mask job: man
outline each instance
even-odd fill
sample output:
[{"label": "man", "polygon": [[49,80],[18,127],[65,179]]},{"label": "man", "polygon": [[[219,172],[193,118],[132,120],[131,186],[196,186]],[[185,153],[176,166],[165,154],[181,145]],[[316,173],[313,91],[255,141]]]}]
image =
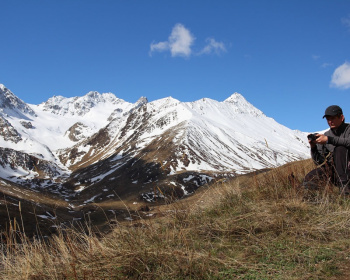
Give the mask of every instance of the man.
[{"label": "man", "polygon": [[312,160],[319,166],[306,175],[303,185],[307,188],[311,188],[320,187],[326,183],[331,182],[339,187],[341,191],[346,194],[350,194],[349,182],[350,176],[350,126],[345,120],[342,109],[336,105],[330,105],[325,111],[323,118],[326,118],[330,129],[323,134],[316,134],[313,139],[308,137],[311,149]]}]

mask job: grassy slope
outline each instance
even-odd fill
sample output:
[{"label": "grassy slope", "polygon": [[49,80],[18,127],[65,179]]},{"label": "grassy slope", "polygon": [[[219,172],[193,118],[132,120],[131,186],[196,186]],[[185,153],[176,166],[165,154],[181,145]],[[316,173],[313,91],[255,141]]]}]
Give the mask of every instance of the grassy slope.
[{"label": "grassy slope", "polygon": [[[18,244],[10,239],[3,243],[0,265],[0,279],[349,279],[350,275],[348,271],[350,252],[350,201],[340,196],[335,188],[325,185],[321,191],[309,193],[300,188],[299,184],[306,173],[313,167],[309,160],[292,164],[260,174],[239,177],[232,181],[205,188],[185,200],[173,204],[156,207],[149,213],[155,215],[153,219],[141,219],[114,225],[112,232],[98,237],[93,234],[84,234],[78,231],[62,232],[48,242],[29,242],[23,236],[23,244]],[[296,180],[289,180],[292,172]]]}]

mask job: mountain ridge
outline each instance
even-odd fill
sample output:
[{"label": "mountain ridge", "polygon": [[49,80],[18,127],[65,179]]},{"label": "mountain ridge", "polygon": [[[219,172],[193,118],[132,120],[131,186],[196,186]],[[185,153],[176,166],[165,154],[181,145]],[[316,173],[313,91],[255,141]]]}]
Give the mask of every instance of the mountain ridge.
[{"label": "mountain ridge", "polygon": [[[100,93],[92,91],[81,97],[72,97],[54,96],[39,105],[30,105],[20,101],[6,86],[0,85],[0,99],[9,96],[5,109],[0,112],[0,147],[4,148],[9,158],[16,151],[38,159],[33,161],[51,163],[56,172],[51,172],[51,177],[36,165],[20,163],[11,166],[7,162],[0,163],[0,177],[27,186],[31,179],[39,179],[39,185],[54,192],[61,190],[67,200],[79,200],[79,195],[85,201],[94,201],[93,197],[111,198],[113,192],[121,195],[142,194],[148,186],[153,185],[178,194],[188,195],[203,183],[207,183],[217,176],[225,174],[237,175],[261,169],[279,166],[288,162],[305,158],[310,155],[305,132],[291,130],[270,118],[250,103],[240,93],[234,93],[225,100],[220,102],[209,98],[204,98],[191,102],[184,102],[168,97],[148,102],[147,98],[141,97],[136,103],[130,103],[118,98],[112,93]],[[20,177],[15,166],[24,166]],[[210,179],[202,181],[203,175]],[[40,169],[34,171],[33,166]]]}]

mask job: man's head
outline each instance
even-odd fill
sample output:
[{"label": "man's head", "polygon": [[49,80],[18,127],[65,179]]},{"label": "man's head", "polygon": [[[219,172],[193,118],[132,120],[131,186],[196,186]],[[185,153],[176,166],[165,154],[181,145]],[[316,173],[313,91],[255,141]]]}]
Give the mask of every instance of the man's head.
[{"label": "man's head", "polygon": [[345,120],[342,109],[338,106],[336,105],[332,105],[327,108],[326,109],[323,118],[326,118],[329,126],[330,126],[331,129],[337,129]]}]

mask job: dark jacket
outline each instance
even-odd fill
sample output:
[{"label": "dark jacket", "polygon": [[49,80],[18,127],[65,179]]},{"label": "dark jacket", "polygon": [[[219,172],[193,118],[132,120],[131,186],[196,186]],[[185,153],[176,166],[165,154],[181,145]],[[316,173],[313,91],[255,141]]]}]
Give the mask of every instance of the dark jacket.
[{"label": "dark jacket", "polygon": [[[329,153],[333,153],[335,147],[339,146],[343,146],[350,150],[350,125],[347,123],[343,123],[336,131],[331,129],[330,129],[323,134],[327,136],[328,136],[328,141],[326,145],[317,144],[315,148],[311,149],[311,155],[316,164],[321,164],[325,161],[326,157]],[[328,157],[327,160],[331,160],[331,157]]]}]

